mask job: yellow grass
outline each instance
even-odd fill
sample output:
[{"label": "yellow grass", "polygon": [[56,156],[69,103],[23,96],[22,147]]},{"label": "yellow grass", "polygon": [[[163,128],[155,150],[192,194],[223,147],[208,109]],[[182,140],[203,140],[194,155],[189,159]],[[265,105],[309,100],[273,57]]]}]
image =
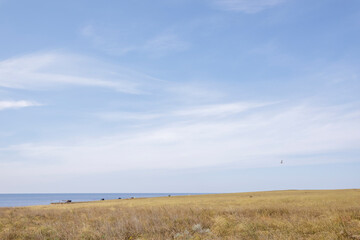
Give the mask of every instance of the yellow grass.
[{"label": "yellow grass", "polygon": [[282,191],[247,193],[170,197],[126,200],[112,200],[99,202],[12,208],[0,208],[0,240],[13,239],[360,239],[360,190],[332,190],[330,191]]}]

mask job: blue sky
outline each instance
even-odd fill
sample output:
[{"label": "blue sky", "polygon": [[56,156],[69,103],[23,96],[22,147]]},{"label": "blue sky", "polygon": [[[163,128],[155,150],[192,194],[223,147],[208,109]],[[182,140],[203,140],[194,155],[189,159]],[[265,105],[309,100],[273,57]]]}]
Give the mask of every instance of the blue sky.
[{"label": "blue sky", "polygon": [[294,0],[228,0],[80,1],[20,1],[0,0],[0,192],[233,192],[284,189],[309,189],[360,188],[360,31],[360,2],[356,0],[327,0],[322,1]]}]

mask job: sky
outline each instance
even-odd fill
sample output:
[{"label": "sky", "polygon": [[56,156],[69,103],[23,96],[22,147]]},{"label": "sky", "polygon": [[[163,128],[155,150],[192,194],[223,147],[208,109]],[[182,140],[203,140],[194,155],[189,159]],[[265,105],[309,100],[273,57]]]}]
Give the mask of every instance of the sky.
[{"label": "sky", "polygon": [[213,193],[292,189],[321,189],[360,188],[360,2],[356,0],[171,0],[95,1],[0,0],[0,193],[153,192],[182,192]]}]

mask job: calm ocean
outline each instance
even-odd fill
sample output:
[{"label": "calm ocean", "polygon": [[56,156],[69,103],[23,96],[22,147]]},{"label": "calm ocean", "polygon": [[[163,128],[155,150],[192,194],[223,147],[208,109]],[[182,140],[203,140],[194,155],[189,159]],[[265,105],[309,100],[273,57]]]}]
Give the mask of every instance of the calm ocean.
[{"label": "calm ocean", "polygon": [[123,198],[121,199],[134,197],[139,198],[158,197],[172,195],[172,196],[189,195],[198,195],[198,193],[78,193],[74,194],[66,193],[64,194],[60,193],[58,194],[0,194],[0,207],[14,207],[21,206],[42,205],[46,205],[52,203],[59,202],[63,200],[72,200],[73,202],[88,201],[92,201],[101,200],[103,197],[105,200]]}]

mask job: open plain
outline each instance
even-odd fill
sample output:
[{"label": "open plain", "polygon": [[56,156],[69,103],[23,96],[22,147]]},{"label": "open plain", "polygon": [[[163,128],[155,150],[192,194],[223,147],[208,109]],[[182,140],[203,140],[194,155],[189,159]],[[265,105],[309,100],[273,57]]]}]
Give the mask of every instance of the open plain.
[{"label": "open plain", "polygon": [[360,239],[360,190],[356,189],[349,190],[334,190],[298,191],[294,190],[245,193],[166,197],[139,199],[106,200],[98,202],[78,203],[12,208],[0,208],[0,239],[100,239],[224,239]]}]

